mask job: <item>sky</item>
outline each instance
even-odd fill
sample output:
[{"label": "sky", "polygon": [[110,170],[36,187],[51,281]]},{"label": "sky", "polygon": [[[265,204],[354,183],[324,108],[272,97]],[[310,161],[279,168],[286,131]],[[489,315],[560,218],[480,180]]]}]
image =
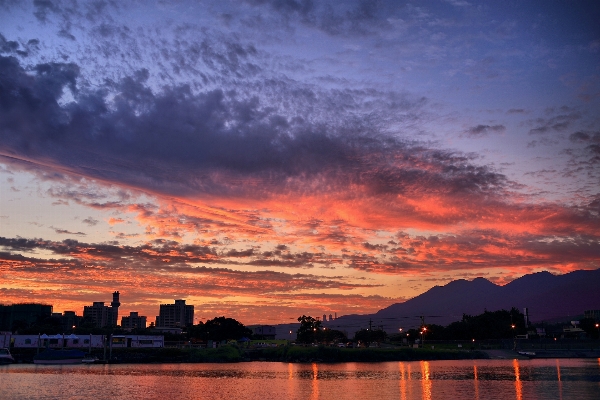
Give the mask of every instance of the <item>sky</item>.
[{"label": "sky", "polygon": [[548,271],[557,274],[600,268],[600,3],[594,1],[321,1],[299,0],[196,1],[0,1],[0,298],[2,303],[37,302],[53,304],[55,313],[70,309],[79,313],[94,301],[110,302],[115,289],[121,292],[120,316],[136,310],[153,322],[160,304],[182,299],[195,306],[195,323],[224,315],[247,324],[289,323],[304,315],[372,313],[454,280],[483,277],[501,286],[529,272]]}]

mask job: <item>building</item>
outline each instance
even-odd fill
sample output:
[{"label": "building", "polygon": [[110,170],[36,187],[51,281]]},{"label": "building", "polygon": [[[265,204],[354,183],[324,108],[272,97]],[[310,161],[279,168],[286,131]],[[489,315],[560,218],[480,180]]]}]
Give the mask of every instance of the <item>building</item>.
[{"label": "building", "polygon": [[137,312],[130,312],[130,316],[123,316],[121,320],[121,327],[124,329],[129,331],[133,329],[146,329],[146,324],[147,316],[139,316]]},{"label": "building", "polygon": [[22,335],[0,334],[0,344],[5,343],[12,343],[12,347],[17,348],[45,348],[58,349],[65,348],[96,349],[106,347],[118,348],[129,347],[142,347],[151,348],[164,347],[164,335],[103,335],[50,335]]},{"label": "building", "polygon": [[276,329],[274,326],[266,325],[260,325],[256,326],[248,327],[252,329],[253,335],[262,339],[267,340],[275,339],[276,333]]},{"label": "building", "polygon": [[0,305],[0,331],[12,331],[17,330],[20,328],[26,328],[44,319],[52,316],[53,306],[44,304],[32,303],[22,304]]},{"label": "building", "polygon": [[159,314],[156,319],[155,327],[184,327],[193,325],[194,317],[194,305],[185,305],[185,300],[175,300],[174,304],[160,304]]},{"label": "building", "polygon": [[600,321],[600,310],[588,310],[584,311],[584,318],[589,319],[587,318],[592,319],[596,321]]},{"label": "building", "polygon": [[73,329],[79,326],[81,322],[82,316],[77,316],[75,311],[64,311],[64,314],[59,313],[52,313],[52,317],[60,320],[63,332],[71,331]]},{"label": "building", "polygon": [[118,318],[118,309],[120,305],[119,298],[119,292],[117,291],[113,293],[113,301],[111,302],[111,306],[105,306],[103,302],[93,302],[93,306],[84,306],[83,318],[93,322],[96,327],[104,327],[117,326]]}]

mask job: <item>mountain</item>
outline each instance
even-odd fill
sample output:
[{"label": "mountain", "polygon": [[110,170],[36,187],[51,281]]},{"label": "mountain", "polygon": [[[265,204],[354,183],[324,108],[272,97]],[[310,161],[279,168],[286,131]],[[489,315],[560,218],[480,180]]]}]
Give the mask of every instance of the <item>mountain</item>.
[{"label": "mountain", "polygon": [[548,272],[543,272],[526,275],[504,286],[499,286],[483,278],[477,278],[471,281],[461,280],[453,281],[443,286],[437,286],[418,296],[403,303],[397,303],[379,311],[370,318],[390,321],[423,315],[428,323],[444,325],[460,320],[463,314],[476,315],[485,312],[516,307],[522,312],[527,306],[532,323],[560,317],[580,315],[586,310],[600,309],[600,269],[588,271],[581,270],[562,275],[553,275]]}]

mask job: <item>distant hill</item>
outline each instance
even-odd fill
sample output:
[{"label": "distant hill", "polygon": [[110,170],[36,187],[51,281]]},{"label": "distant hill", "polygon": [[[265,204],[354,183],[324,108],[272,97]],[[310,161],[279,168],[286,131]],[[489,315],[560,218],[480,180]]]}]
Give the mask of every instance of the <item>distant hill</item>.
[{"label": "distant hill", "polygon": [[537,322],[582,314],[585,310],[600,309],[600,269],[588,271],[582,270],[562,275],[553,275],[548,272],[543,272],[526,275],[504,286],[499,286],[483,278],[477,278],[471,281],[461,280],[453,281],[443,286],[437,286],[418,296],[403,303],[396,303],[370,316],[374,319],[383,321],[400,320],[409,316],[426,315],[426,322],[444,325],[460,320],[463,314],[477,315],[484,312],[517,307],[522,313],[524,306],[528,308],[531,322]]},{"label": "distant hill", "polygon": [[[425,322],[429,324],[447,325],[462,318],[463,314],[478,315],[485,311],[508,310],[514,307],[523,313],[523,308],[528,307],[530,321],[535,322],[547,321],[551,323],[580,317],[585,310],[600,310],[600,269],[596,270],[581,270],[562,275],[554,275],[548,272],[542,272],[526,275],[503,286],[499,286],[483,278],[477,278],[471,281],[461,279],[453,281],[443,286],[436,286],[424,293],[405,302],[394,304],[373,314],[359,315],[345,315],[333,321],[323,322],[324,327],[346,331],[350,338],[360,329],[381,327],[389,333],[398,332],[399,328],[419,327],[420,321],[419,316],[425,316]],[[289,338],[291,328],[295,334],[296,325],[282,325],[278,332],[278,338]]]}]

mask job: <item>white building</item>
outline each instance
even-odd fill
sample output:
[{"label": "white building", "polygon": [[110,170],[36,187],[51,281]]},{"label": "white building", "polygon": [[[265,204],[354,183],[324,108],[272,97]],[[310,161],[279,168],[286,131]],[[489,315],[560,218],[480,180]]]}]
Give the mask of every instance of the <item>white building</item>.
[{"label": "white building", "polygon": [[79,348],[83,349],[88,348],[102,348],[105,343],[113,348],[136,347],[146,347],[151,348],[164,347],[164,336],[160,335],[112,335],[111,342],[107,342],[107,335],[8,335],[8,339],[0,334],[0,343],[12,343],[12,347],[19,348]]}]

